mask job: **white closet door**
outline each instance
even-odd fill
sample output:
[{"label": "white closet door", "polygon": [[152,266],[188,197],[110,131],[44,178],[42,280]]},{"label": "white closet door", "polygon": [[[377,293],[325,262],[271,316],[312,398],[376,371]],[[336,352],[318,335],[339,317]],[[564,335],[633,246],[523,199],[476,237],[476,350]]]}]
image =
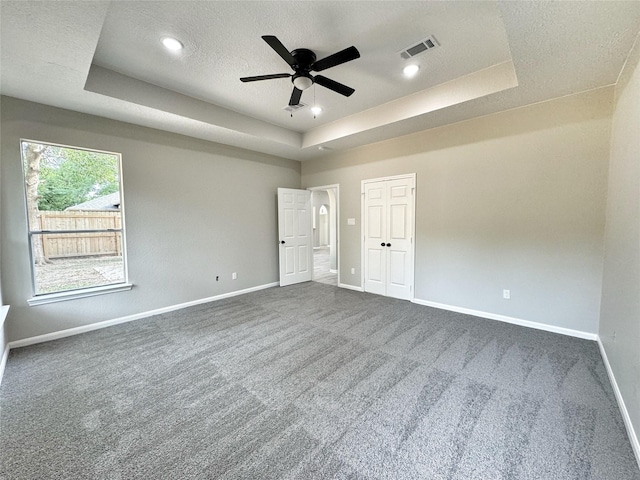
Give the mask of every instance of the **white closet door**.
[{"label": "white closet door", "polygon": [[386,272],[387,268],[386,241],[387,236],[386,227],[387,222],[386,218],[387,214],[386,207],[387,202],[386,195],[386,190],[384,182],[364,183],[364,227],[365,231],[364,252],[364,271],[365,281],[364,290],[376,294],[386,295]]},{"label": "white closet door", "polygon": [[411,176],[384,180],[367,181],[363,182],[364,272],[364,291],[402,299],[411,299],[413,282],[413,248],[414,196],[415,178]]},{"label": "white closet door", "polygon": [[280,274],[280,285],[284,286],[312,280],[312,264],[310,191],[284,188],[278,188],[278,214]]},{"label": "white closet door", "polygon": [[411,288],[413,280],[412,238],[413,226],[413,179],[405,178],[401,179],[386,181],[387,193],[387,240],[386,244],[387,260],[387,271],[386,296],[403,299],[411,299]]}]

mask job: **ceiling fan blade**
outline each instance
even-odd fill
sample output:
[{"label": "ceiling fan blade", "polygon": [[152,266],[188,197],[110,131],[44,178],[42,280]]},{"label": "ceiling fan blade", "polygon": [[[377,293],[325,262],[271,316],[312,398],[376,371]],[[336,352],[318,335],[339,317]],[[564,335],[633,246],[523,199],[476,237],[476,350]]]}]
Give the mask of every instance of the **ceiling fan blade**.
[{"label": "ceiling fan blade", "polygon": [[312,66],[312,71],[321,71],[356,59],[360,57],[360,53],[355,46],[351,46],[341,51],[324,58],[315,62]]},{"label": "ceiling fan blade", "polygon": [[299,89],[295,87],[294,86],[293,91],[289,102],[289,106],[294,106],[299,104],[300,102],[301,96],[303,91]]},{"label": "ceiling fan blade", "polygon": [[352,88],[330,79],[321,75],[316,75],[314,80],[317,84],[336,92],[340,94],[348,97],[356,91]]},{"label": "ceiling fan blade", "polygon": [[249,82],[265,80],[283,78],[291,77],[291,74],[283,73],[279,74],[276,74],[266,75],[247,77],[239,78],[243,82]]},{"label": "ceiling fan blade", "polygon": [[290,53],[279,40],[276,36],[270,35],[266,35],[261,38],[274,50],[292,67],[296,64],[294,57]]}]

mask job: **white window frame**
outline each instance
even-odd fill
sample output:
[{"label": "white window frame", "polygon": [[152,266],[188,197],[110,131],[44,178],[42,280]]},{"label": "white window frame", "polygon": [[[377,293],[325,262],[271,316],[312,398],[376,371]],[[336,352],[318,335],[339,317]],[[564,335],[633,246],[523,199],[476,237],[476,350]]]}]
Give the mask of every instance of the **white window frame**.
[{"label": "white window frame", "polygon": [[[24,202],[26,218],[32,289],[32,298],[27,299],[28,306],[34,306],[82,298],[111,293],[131,290],[133,286],[129,281],[126,241],[125,205],[122,170],[122,154],[115,152],[85,147],[81,147],[36,140],[20,138],[20,156],[22,168],[22,182],[24,193]],[[115,155],[118,159],[118,167],[121,221],[121,228],[104,230],[111,232],[118,231],[121,235],[121,246],[122,252],[124,281],[118,283],[88,287],[64,291],[40,294],[36,294],[36,275],[33,254],[32,238],[34,234],[42,235],[48,233],[70,233],[66,231],[48,231],[32,230],[29,221],[27,191],[25,183],[26,175],[24,158],[22,156],[22,145],[25,142],[63,148]],[[90,230],[99,232],[103,230]]]}]

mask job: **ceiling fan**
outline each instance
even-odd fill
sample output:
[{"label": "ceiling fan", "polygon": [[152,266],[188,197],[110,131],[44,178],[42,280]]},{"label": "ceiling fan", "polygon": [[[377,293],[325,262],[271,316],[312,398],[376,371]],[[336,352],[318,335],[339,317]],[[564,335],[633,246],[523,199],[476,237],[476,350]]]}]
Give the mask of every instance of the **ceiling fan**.
[{"label": "ceiling fan", "polygon": [[360,54],[356,48],[352,46],[317,61],[315,53],[308,49],[301,48],[289,52],[275,35],[266,35],[261,38],[292,67],[294,74],[284,73],[239,78],[243,82],[249,82],[291,77],[294,88],[289,102],[290,106],[298,105],[303,91],[315,83],[347,97],[354,93],[354,89],[321,75],[311,75],[311,71],[318,72],[359,58]]}]

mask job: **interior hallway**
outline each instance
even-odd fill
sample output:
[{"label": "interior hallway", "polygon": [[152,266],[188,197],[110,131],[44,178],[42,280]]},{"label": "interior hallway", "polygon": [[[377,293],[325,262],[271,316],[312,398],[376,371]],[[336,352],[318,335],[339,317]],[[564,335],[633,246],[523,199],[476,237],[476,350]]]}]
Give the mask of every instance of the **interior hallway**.
[{"label": "interior hallway", "polygon": [[329,246],[321,247],[314,248],[314,268],[313,281],[331,285],[338,285],[337,273],[330,272],[330,257]]}]

